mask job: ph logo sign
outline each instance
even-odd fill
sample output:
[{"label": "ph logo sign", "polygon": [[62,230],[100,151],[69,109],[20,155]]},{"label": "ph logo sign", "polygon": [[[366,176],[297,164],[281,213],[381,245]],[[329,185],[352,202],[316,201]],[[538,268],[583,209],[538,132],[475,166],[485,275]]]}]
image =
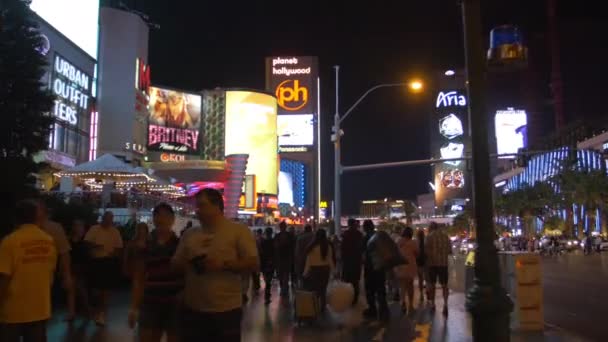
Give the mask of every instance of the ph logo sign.
[{"label": "ph logo sign", "polygon": [[278,85],[276,89],[275,94],[277,98],[279,106],[284,109],[290,111],[296,111],[301,109],[308,103],[309,99],[309,91],[307,87],[301,86],[299,80],[293,80],[289,79],[282,82]]}]

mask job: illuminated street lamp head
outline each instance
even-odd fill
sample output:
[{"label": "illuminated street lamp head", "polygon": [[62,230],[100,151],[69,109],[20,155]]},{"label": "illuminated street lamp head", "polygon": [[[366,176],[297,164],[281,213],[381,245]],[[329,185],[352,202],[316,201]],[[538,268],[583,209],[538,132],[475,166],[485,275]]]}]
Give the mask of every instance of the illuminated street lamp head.
[{"label": "illuminated street lamp head", "polygon": [[423,89],[423,85],[422,81],[418,80],[413,80],[409,82],[409,89],[413,92],[417,93],[422,91]]}]

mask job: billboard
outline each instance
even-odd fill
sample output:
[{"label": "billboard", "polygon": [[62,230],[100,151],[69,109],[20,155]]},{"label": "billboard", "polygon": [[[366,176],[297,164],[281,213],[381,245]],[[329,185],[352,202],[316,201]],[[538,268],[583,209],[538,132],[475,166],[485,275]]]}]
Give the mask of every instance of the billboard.
[{"label": "billboard", "polygon": [[291,174],[280,170],[279,177],[279,191],[278,200],[280,204],[285,203],[283,204],[288,204],[293,207],[294,203],[294,198],[293,179]]},{"label": "billboard", "polygon": [[72,63],[56,53],[54,57],[50,82],[50,87],[55,99],[52,111],[53,115],[59,120],[73,126],[78,126],[79,121],[84,117],[89,115],[92,93],[92,76],[75,67]]},{"label": "billboard", "polygon": [[255,175],[256,182],[255,187],[258,193],[277,195],[278,190],[278,154],[277,119],[277,100],[273,96],[262,93],[247,91],[226,91],[225,132],[224,152],[226,156],[236,154],[249,154],[246,172],[247,175]]},{"label": "billboard", "polygon": [[317,100],[317,58],[308,56],[270,57],[266,59],[266,81],[267,89],[276,95],[278,107],[278,114],[315,114],[317,111]]},{"label": "billboard", "polygon": [[[527,144],[527,113],[523,110],[516,110],[512,108],[508,108],[505,110],[498,110],[495,115],[495,127],[497,147],[497,154],[516,154],[521,148],[525,148]],[[513,158],[516,156],[507,156],[501,158]]]},{"label": "billboard", "polygon": [[148,118],[148,151],[155,151],[188,154],[198,154],[200,143],[201,103],[201,95],[190,94],[179,91],[150,87],[149,90],[150,94],[148,106],[149,117]]},{"label": "billboard", "polygon": [[310,114],[306,114],[302,115],[280,115],[277,119],[277,127],[279,139],[279,146],[312,146],[314,143],[314,115]]},{"label": "billboard", "polygon": [[[452,82],[455,84],[444,84],[445,88],[438,91],[433,105],[432,146],[433,157],[443,159],[462,158],[466,157],[469,151],[469,136],[468,109],[467,105],[468,99],[464,90],[459,87],[450,88],[458,82]],[[465,160],[456,160],[434,164],[434,184],[436,205],[443,207],[445,203],[457,198],[466,198],[468,181],[467,164]]]},{"label": "billboard", "polygon": [[78,46],[93,58],[97,59],[98,40],[99,6],[100,0],[32,0],[30,7],[37,14],[57,30]]}]

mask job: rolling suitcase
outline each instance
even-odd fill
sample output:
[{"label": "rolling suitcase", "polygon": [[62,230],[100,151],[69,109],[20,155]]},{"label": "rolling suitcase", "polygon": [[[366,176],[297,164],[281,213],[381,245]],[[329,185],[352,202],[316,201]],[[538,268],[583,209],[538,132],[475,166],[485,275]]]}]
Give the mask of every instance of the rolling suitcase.
[{"label": "rolling suitcase", "polygon": [[320,311],[320,306],[318,298],[314,292],[307,291],[300,289],[295,290],[294,303],[295,308],[294,313],[296,322],[299,324],[303,321],[311,321],[315,320],[318,316]]}]

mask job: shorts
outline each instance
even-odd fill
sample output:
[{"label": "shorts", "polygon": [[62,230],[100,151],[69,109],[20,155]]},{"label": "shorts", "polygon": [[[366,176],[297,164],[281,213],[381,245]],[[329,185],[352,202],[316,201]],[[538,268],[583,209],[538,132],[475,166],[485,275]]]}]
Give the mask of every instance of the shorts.
[{"label": "shorts", "polygon": [[144,303],[140,309],[139,319],[138,324],[141,329],[162,331],[174,336],[178,334],[178,311],[176,303]]},{"label": "shorts", "polygon": [[446,266],[429,266],[428,269],[428,281],[432,284],[436,284],[437,280],[439,280],[440,285],[447,285],[448,281],[448,267]]}]

